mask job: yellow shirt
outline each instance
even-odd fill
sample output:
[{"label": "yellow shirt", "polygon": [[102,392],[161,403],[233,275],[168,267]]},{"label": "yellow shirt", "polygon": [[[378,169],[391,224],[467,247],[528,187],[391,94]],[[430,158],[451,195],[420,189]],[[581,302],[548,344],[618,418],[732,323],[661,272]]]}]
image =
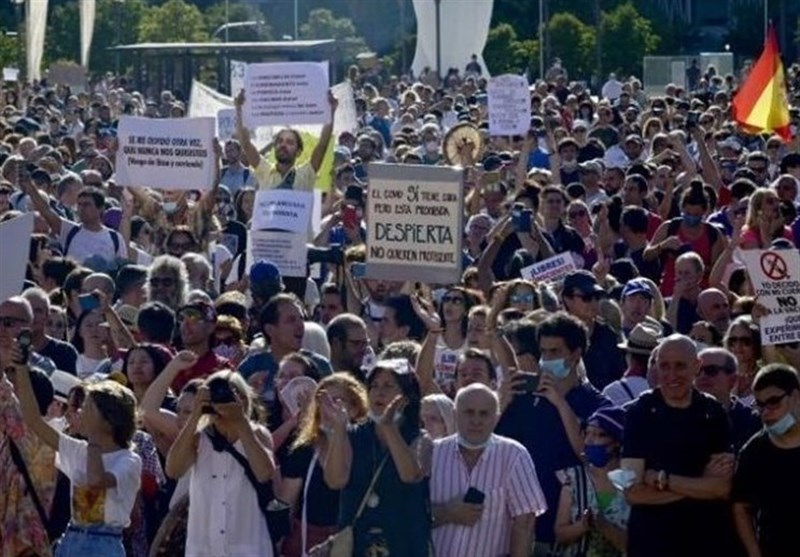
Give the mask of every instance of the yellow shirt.
[{"label": "yellow shirt", "polygon": [[[254,174],[259,185],[259,189],[272,189],[281,185],[285,179],[275,165],[262,158],[258,165],[255,169]],[[313,191],[316,180],[316,173],[309,162],[305,162],[300,165],[293,168],[295,174],[293,186],[282,186],[286,189],[292,189],[298,191]]]}]

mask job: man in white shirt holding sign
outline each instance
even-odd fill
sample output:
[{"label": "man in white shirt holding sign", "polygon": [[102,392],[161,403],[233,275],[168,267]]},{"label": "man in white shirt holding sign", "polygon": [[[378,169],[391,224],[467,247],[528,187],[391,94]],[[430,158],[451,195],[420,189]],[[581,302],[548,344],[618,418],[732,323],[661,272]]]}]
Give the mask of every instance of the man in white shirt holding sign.
[{"label": "man in white shirt holding sign", "polygon": [[303,149],[302,137],[297,130],[290,128],[282,129],[274,136],[275,164],[261,157],[257,149],[251,140],[250,134],[243,124],[242,109],[245,102],[245,93],[244,88],[235,99],[236,119],[236,135],[244,151],[248,165],[255,169],[255,175],[261,189],[291,189],[307,191],[313,190],[316,180],[316,175],[320,168],[332,135],[333,121],[338,102],[329,91],[328,99],[331,107],[331,121],[323,126],[320,138],[308,162],[296,166],[297,160]]}]

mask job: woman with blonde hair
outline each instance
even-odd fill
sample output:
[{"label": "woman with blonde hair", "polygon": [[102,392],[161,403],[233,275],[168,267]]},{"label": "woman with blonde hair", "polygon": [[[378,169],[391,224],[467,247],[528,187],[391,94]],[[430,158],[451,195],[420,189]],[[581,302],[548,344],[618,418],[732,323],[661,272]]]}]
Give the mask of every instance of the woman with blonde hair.
[{"label": "woman with blonde hair", "polygon": [[264,514],[260,506],[255,484],[270,482],[275,472],[271,438],[267,429],[250,420],[252,405],[252,392],[243,378],[236,372],[223,370],[212,374],[198,390],[190,416],[167,455],[166,473],[175,480],[190,472],[189,499],[189,512],[187,532],[186,555],[197,557],[225,555],[236,557],[256,555],[271,557],[275,554]]},{"label": "woman with blonde hair", "polygon": [[780,201],[776,192],[768,188],[759,188],[750,195],[745,224],[742,229],[740,243],[742,249],[767,249],[773,241],[779,238],[785,238],[793,242],[793,235],[791,229],[785,225],[780,209]]},{"label": "woman with blonde hair", "polygon": [[367,415],[367,394],[362,384],[346,373],[336,373],[327,377],[320,382],[308,407],[302,418],[297,437],[287,458],[282,467],[282,480],[276,494],[278,498],[290,504],[294,512],[294,523],[291,534],[282,545],[282,553],[288,557],[305,556],[310,548],[321,543],[336,531],[339,506],[339,490],[331,490],[325,483],[320,457],[327,449],[327,439],[322,427],[321,409],[316,399],[326,395],[345,408],[351,423],[359,423],[365,420]]}]

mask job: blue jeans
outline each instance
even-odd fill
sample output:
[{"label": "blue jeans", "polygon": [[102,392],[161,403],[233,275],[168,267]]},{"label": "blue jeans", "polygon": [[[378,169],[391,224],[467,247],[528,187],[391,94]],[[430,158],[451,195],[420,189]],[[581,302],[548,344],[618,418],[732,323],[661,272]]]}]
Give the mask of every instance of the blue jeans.
[{"label": "blue jeans", "polygon": [[122,540],[122,528],[103,525],[77,526],[70,524],[65,533],[58,542],[54,555],[56,557],[84,557],[92,555],[106,557],[125,557],[125,552]]}]

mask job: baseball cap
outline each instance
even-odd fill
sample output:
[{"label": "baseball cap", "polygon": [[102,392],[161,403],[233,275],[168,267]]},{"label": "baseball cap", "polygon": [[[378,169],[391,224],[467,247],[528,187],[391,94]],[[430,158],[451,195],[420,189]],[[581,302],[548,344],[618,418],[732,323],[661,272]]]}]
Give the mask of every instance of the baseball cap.
[{"label": "baseball cap", "polygon": [[215,322],[217,318],[217,314],[214,305],[202,300],[196,300],[181,307],[177,313],[177,322],[187,318],[201,319],[206,322]]},{"label": "baseball cap", "polygon": [[250,289],[253,295],[264,300],[267,300],[276,294],[280,293],[284,287],[280,271],[273,262],[265,260],[260,260],[252,264],[250,269],[249,276]]},{"label": "baseball cap", "polygon": [[570,272],[564,279],[563,290],[565,295],[571,295],[576,289],[584,294],[606,294],[606,291],[600,286],[599,286],[595,277],[591,272],[584,270],[578,270]]},{"label": "baseball cap", "polygon": [[626,283],[622,291],[621,298],[623,299],[627,296],[635,294],[643,294],[651,299],[653,298],[653,294],[647,282],[640,278],[634,278]]}]

